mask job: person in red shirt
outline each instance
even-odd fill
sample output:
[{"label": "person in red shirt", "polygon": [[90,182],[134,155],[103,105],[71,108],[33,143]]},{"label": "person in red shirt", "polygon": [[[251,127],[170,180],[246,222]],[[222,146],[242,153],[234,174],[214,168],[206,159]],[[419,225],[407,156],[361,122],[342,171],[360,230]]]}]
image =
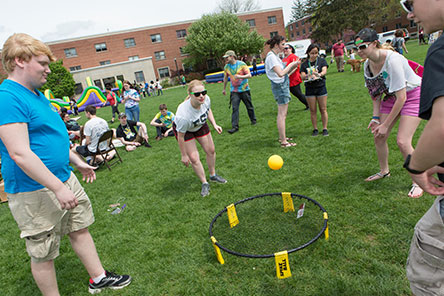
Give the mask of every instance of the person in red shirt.
[{"label": "person in red shirt", "polygon": [[[117,98],[115,93],[110,90],[111,89],[107,87],[105,93],[107,98],[107,102],[109,102],[111,107],[112,107],[112,118],[111,123],[114,123],[115,119],[115,114],[119,115],[120,113],[118,109],[118,103]],[[106,101],[103,105],[104,106],[106,105]]]},{"label": "person in red shirt", "polygon": [[332,49],[332,52],[334,56],[336,63],[338,72],[344,72],[344,52],[347,56],[348,58],[348,53],[346,48],[344,44],[342,39],[340,39],[333,45]]},{"label": "person in red shirt", "polygon": [[[290,92],[299,99],[299,101],[305,105],[305,110],[308,110],[309,108],[308,104],[304,95],[301,90],[300,85],[302,81],[300,73],[300,64],[299,66],[289,73],[290,85]],[[293,46],[289,44],[286,44],[284,48],[284,56],[283,62],[287,64],[287,65],[292,62],[300,60],[298,56],[295,55],[295,50]]]}]

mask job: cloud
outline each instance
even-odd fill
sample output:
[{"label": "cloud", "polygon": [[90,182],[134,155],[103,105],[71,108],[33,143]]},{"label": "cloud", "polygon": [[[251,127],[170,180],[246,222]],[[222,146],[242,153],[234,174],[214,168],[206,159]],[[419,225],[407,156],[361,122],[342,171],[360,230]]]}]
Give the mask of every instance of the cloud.
[{"label": "cloud", "polygon": [[49,41],[53,41],[65,39],[82,36],[91,34],[91,29],[95,27],[95,22],[90,20],[86,21],[72,21],[59,24],[55,26],[55,31],[44,34],[41,35],[42,40],[46,42]]}]

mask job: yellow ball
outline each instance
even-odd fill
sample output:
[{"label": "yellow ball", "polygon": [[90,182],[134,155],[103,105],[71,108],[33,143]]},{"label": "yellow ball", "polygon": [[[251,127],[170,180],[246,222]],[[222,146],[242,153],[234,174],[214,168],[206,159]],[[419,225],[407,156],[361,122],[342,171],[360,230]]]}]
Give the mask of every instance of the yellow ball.
[{"label": "yellow ball", "polygon": [[273,155],[269,157],[268,162],[268,166],[273,170],[279,170],[283,165],[283,160],[281,156],[277,155]]}]

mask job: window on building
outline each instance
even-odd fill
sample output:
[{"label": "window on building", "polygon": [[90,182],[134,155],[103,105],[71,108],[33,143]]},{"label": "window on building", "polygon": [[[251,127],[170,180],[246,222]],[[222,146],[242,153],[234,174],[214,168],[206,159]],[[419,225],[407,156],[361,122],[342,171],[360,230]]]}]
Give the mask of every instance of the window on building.
[{"label": "window on building", "polygon": [[163,67],[165,68],[158,68],[158,73],[160,78],[170,77],[170,75],[169,68],[167,67]]},{"label": "window on building", "polygon": [[153,34],[152,33],[151,38],[152,43],[155,43],[162,42],[161,35],[159,34]]},{"label": "window on building", "polygon": [[166,59],[165,52],[163,51],[158,51],[154,53],[156,61],[157,60],[162,60]]},{"label": "window on building", "polygon": [[306,33],[305,27],[302,31],[303,35],[307,34]]},{"label": "window on building", "polygon": [[312,32],[312,27],[309,27],[309,32]]},{"label": "window on building", "polygon": [[293,25],[290,25],[289,28],[290,31],[293,31]]},{"label": "window on building", "polygon": [[294,38],[294,33],[291,33],[291,38]]},{"label": "window on building", "polygon": [[295,26],[297,29],[298,27],[298,23],[296,21]]},{"label": "window on building", "polygon": [[73,57],[77,57],[77,52],[75,48],[67,48],[69,49],[64,49],[65,56],[68,58]]},{"label": "window on building", "polygon": [[[108,77],[103,79],[103,82],[105,86],[110,85],[111,85],[112,89],[113,88],[117,87],[115,85],[115,81],[116,81],[114,77]],[[122,79],[117,78],[123,82],[123,76],[122,77],[121,75]]]},{"label": "window on building", "polygon": [[183,47],[179,47],[180,53],[182,56],[188,55],[185,51]]},{"label": "window on building", "polygon": [[270,32],[270,38],[274,38],[273,37],[278,35],[278,32],[276,31],[272,32]]},{"label": "window on building", "polygon": [[269,16],[268,19],[268,24],[275,24],[277,23],[276,16]]},{"label": "window on building", "polygon": [[297,31],[297,36],[300,36],[300,31]]},{"label": "window on building", "polygon": [[83,88],[82,84],[80,83],[76,83],[74,87],[75,94],[77,95],[82,93],[84,89]]},{"label": "window on building", "polygon": [[76,71],[81,70],[81,66],[80,65],[76,66],[70,67],[70,71]]},{"label": "window on building", "polygon": [[99,63],[101,66],[111,64],[110,60],[105,60],[107,61],[100,61]]},{"label": "window on building", "polygon": [[176,30],[176,34],[178,39],[182,39],[186,37],[187,35],[187,33],[185,29],[181,29],[183,30]]},{"label": "window on building", "polygon": [[117,75],[116,78],[121,81],[123,82],[125,80],[123,75]]},{"label": "window on building", "polygon": [[387,14],[384,14],[381,19],[383,21],[381,22],[386,22],[387,20]]},{"label": "window on building", "polygon": [[301,23],[302,26],[305,25],[305,20],[302,20]]},{"label": "window on building", "polygon": [[388,26],[383,26],[382,31],[383,32],[387,32],[388,30]]},{"label": "window on building", "polygon": [[410,27],[412,28],[416,28],[416,23],[412,20],[410,20]]},{"label": "window on building", "polygon": [[143,71],[139,71],[134,73],[135,75],[136,82],[144,82],[145,80],[144,74]]},{"label": "window on building", "polygon": [[96,52],[108,51],[107,50],[107,48],[106,43],[97,43],[99,44],[95,44],[95,48]]},{"label": "window on building", "polygon": [[102,81],[99,79],[98,80],[94,80],[94,85],[99,88],[102,89],[103,89]]},{"label": "window on building", "polygon": [[137,55],[133,56],[129,56],[128,59],[130,61],[138,60],[139,58],[139,56]]},{"label": "window on building", "polygon": [[396,25],[396,29],[398,29],[402,28],[402,24],[401,23],[397,23]]},{"label": "window on building", "polygon": [[248,19],[250,20],[246,20],[246,22],[249,26],[250,27],[255,27],[256,26],[255,21],[255,19]]},{"label": "window on building", "polygon": [[214,59],[208,59],[207,62],[207,68],[210,69],[214,69],[218,67],[217,61]]},{"label": "window on building", "polygon": [[124,39],[124,44],[126,48],[134,47],[136,46],[135,39],[133,38],[126,38],[128,39]]}]

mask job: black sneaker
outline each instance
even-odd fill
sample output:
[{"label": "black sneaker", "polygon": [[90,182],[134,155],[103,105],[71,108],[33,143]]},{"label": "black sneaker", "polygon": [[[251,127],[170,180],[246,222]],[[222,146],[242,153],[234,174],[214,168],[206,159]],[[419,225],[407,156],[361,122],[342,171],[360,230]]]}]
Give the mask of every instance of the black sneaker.
[{"label": "black sneaker", "polygon": [[228,130],[228,133],[232,134],[238,131],[240,129],[236,128],[231,128],[233,129]]},{"label": "black sneaker", "polygon": [[227,183],[227,180],[216,174],[217,175],[211,176],[210,177],[210,181],[220,183]]},{"label": "black sneaker", "polygon": [[323,129],[322,135],[325,136],[329,136],[329,134],[327,129]]},{"label": "black sneaker", "polygon": [[149,148],[153,148],[152,147],[148,142],[145,142],[144,146]]},{"label": "black sneaker", "polygon": [[251,121],[251,125],[256,125],[258,123],[255,121]]},{"label": "black sneaker", "polygon": [[131,283],[132,279],[129,275],[118,275],[112,272],[106,271],[105,270],[106,277],[102,279],[99,283],[95,284],[91,278],[89,281],[89,293],[91,294],[95,294],[100,293],[103,289],[108,288],[115,290],[115,289],[119,289],[123,288],[127,286]]},{"label": "black sneaker", "polygon": [[201,192],[201,196],[204,197],[209,195],[210,193],[210,186],[208,182],[202,184]]},{"label": "black sneaker", "polygon": [[318,136],[319,132],[318,129],[314,129],[312,133],[312,136]]}]

